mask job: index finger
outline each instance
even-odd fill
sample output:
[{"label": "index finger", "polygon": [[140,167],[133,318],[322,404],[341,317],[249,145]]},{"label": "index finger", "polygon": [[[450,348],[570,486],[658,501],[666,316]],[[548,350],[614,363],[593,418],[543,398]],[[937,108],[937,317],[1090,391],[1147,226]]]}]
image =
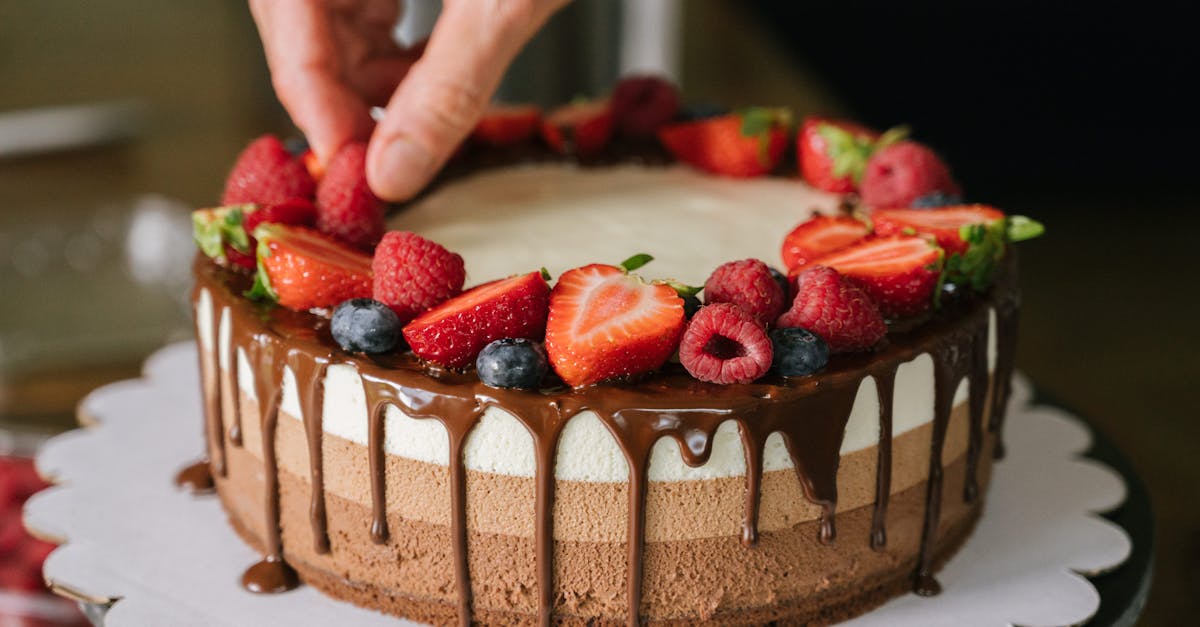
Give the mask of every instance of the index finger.
[{"label": "index finger", "polygon": [[259,30],[276,94],[296,125],[304,134],[320,162],[326,162],[344,144],[354,139],[369,137],[373,126],[367,104],[362,97],[345,84],[340,76],[339,53],[330,22],[328,10],[318,0],[291,0],[284,2],[269,0],[251,0],[250,7]]}]

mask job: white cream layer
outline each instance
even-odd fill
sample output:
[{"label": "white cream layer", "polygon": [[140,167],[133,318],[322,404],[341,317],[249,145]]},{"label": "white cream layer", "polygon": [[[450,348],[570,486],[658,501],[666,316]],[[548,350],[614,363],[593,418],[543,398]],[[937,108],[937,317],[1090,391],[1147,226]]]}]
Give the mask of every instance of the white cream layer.
[{"label": "white cream layer", "polygon": [[815,210],[835,211],[840,197],[815,190],[797,180],[777,178],[735,179],[706,175],[682,166],[660,168],[630,165],[594,168],[557,164],[539,164],[492,170],[446,185],[389,219],[389,229],[414,231],[464,256],[469,285],[545,267],[556,277],[569,269],[592,263],[618,263],[636,253],[649,253],[656,259],[639,272],[646,278],[669,278],[701,286],[713,269],[728,261],[755,257],[776,264],[783,236]]},{"label": "white cream layer", "polygon": [[[616,440],[594,413],[586,410],[570,420],[563,431],[557,450],[556,477],[562,480],[602,482],[625,482],[628,478],[628,466]],[[494,408],[488,410],[468,437],[464,455],[467,469],[513,476],[534,477],[536,465],[532,435],[510,413]],[[745,474],[745,458],[735,422],[727,421],[718,428],[709,462],[695,469],[684,463],[677,443],[668,437],[657,442],[651,456],[648,479],[660,482],[741,476]],[[368,438],[366,397],[357,370],[351,365],[342,364],[329,367],[325,381],[323,426],[328,433],[365,446]],[[392,455],[445,466],[449,463],[449,437],[437,420],[411,418],[393,406],[386,411],[384,451]],[[893,431],[895,437],[933,421],[934,375],[932,357],[924,354],[898,368],[895,384]],[[874,380],[868,376],[860,385],[841,448],[842,455],[877,445],[879,440],[878,401]],[[223,311],[216,333],[212,328],[212,299],[203,289],[197,302],[201,350],[212,351],[214,335],[220,339],[218,361],[222,369],[227,369],[231,359],[227,349],[230,323],[228,310]],[[793,467],[782,438],[775,433],[767,440],[763,468],[769,472]],[[300,419],[301,412],[295,376],[285,367],[281,411],[291,419]],[[254,376],[245,352],[238,350],[239,387],[249,398],[255,398]],[[990,371],[995,365],[995,313],[989,316],[988,362]],[[966,401],[968,390],[965,378],[957,387],[955,404]]]}]

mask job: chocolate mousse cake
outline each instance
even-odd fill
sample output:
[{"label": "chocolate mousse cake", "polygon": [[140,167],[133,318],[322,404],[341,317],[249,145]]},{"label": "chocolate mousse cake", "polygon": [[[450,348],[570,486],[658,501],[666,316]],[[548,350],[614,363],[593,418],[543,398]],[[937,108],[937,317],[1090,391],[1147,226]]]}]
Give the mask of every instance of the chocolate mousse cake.
[{"label": "chocolate mousse cake", "polygon": [[[497,107],[425,195],[386,214],[363,180],[361,147],[348,147],[321,169],[268,136],[249,146],[233,169],[222,207],[197,211],[194,303],[208,458],[180,473],[182,484],[214,487],[237,533],[264,556],[240,576],[250,592],[284,592],[303,582],[341,600],[428,624],[822,624],[858,615],[901,593],[937,594],[937,568],[966,540],[981,513],[1012,376],[1018,301],[1011,241],[1030,236],[1038,225],[985,206],[960,204],[948,169],[921,144],[847,123],[811,118],[795,133],[782,111],[758,109],[698,117],[631,94],[672,89],[660,80],[623,80],[611,98],[544,114],[532,107]],[[906,168],[925,168],[929,176],[889,179]]]}]

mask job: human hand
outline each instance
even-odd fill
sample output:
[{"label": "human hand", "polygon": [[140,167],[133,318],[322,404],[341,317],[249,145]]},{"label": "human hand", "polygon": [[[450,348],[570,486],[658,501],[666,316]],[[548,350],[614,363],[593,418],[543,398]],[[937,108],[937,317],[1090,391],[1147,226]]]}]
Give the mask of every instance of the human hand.
[{"label": "human hand", "polygon": [[[370,138],[367,159],[367,181],[380,198],[398,201],[414,196],[435,174],[476,123],[515,55],[555,11],[570,0],[446,0],[428,42],[403,50],[392,40],[392,30],[400,16],[401,0],[250,0],[250,7],[261,35],[276,94],[323,164],[346,142]],[[376,125],[370,115],[370,107],[386,104],[386,116]]]}]

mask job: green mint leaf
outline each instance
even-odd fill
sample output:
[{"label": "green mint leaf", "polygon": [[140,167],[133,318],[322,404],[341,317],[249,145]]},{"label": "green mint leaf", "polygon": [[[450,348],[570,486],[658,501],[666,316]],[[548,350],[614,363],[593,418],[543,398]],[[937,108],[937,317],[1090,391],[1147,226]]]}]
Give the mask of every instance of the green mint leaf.
[{"label": "green mint leaf", "polygon": [[621,268],[627,272],[631,272],[642,267],[654,259],[650,254],[640,253],[632,256],[619,264]]},{"label": "green mint leaf", "polygon": [[543,279],[548,282],[552,280],[552,276],[546,268],[542,267],[540,270],[540,274]]},{"label": "green mint leaf", "polygon": [[1024,216],[1017,215],[1008,217],[1007,238],[1008,242],[1019,242],[1035,238],[1040,236],[1044,233],[1045,229],[1041,223]]}]

